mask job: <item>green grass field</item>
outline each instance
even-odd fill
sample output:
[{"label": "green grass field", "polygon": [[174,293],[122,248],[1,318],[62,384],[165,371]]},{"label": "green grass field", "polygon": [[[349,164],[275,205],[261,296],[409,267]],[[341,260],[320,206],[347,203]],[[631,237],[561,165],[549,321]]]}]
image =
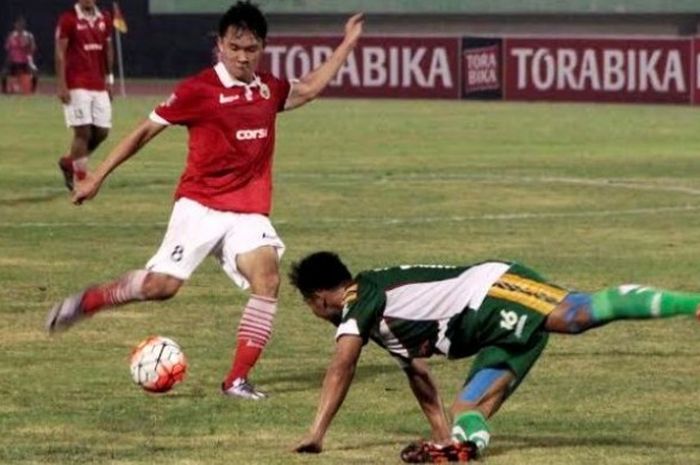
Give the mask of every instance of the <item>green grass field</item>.
[{"label": "green grass field", "polygon": [[[166,132],[113,175],[95,200],[79,208],[70,204],[55,164],[70,140],[57,100],[47,97],[0,99],[0,464],[399,464],[398,450],[429,431],[401,373],[389,356],[368,345],[349,395],[327,437],[322,456],[299,456],[288,452],[311,423],[324,370],[333,350],[333,329],[310,315],[285,280],[274,338],[252,379],[272,396],[263,403],[242,402],[222,397],[217,388],[229,365],[238,319],[247,295],[233,286],[212,260],[207,260],[175,299],[162,304],[143,304],[104,314],[53,340],[43,333],[44,315],[53,302],[85,286],[143,266],[159,246],[170,211],[172,194],[185,157],[185,131],[177,127]],[[282,267],[318,248],[333,249],[344,255],[353,270],[397,263],[468,263],[491,257],[523,261],[561,285],[587,290],[633,281],[686,290],[700,289],[700,136],[697,110],[689,107],[324,100],[279,118],[273,222],[289,247]],[[556,336],[525,383],[494,418],[492,449],[481,462],[494,465],[599,464],[700,464],[700,327],[686,318],[650,322],[617,324],[577,337]],[[131,383],[126,359],[132,346],[149,334],[167,335],[181,343],[190,361],[188,379],[164,397],[147,395]],[[115,102],[115,129],[96,157],[97,161],[159,101],[155,98],[131,98]],[[445,401],[449,403],[466,375],[470,361],[432,361]]]}]

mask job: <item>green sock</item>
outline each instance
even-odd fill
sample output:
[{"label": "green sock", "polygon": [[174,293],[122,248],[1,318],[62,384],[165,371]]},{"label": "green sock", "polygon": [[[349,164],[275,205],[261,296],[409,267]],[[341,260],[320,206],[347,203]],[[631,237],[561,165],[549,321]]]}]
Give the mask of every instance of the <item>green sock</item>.
[{"label": "green sock", "polygon": [[478,449],[478,453],[482,453],[486,448],[490,441],[490,432],[485,418],[479,411],[471,410],[457,415],[454,421],[452,432],[452,439],[462,442],[471,441],[475,443]]},{"label": "green sock", "polygon": [[673,292],[636,285],[624,285],[613,288],[609,288],[592,294],[591,314],[599,322],[606,322],[621,319],[643,319],[659,317],[668,317],[678,315],[694,315],[700,305],[700,294]]}]

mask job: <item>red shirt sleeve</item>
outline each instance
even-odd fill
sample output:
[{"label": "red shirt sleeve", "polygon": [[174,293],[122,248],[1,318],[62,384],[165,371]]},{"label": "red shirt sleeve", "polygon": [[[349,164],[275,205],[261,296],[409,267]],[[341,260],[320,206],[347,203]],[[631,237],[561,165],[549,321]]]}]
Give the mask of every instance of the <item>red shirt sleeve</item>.
[{"label": "red shirt sleeve", "polygon": [[196,92],[196,86],[189,81],[185,81],[176,87],[176,88],[169,98],[154,109],[154,113],[159,117],[171,124],[175,124],[189,126],[201,116],[202,102],[201,93]]},{"label": "red shirt sleeve", "polygon": [[273,75],[270,81],[271,93],[276,100],[276,105],[278,113],[279,112],[283,111],[291,88],[291,84],[289,80],[285,79],[280,79]]},{"label": "red shirt sleeve", "polygon": [[67,39],[70,37],[71,33],[74,28],[74,21],[72,17],[68,14],[62,14],[59,19],[59,21],[56,30],[56,39]]}]

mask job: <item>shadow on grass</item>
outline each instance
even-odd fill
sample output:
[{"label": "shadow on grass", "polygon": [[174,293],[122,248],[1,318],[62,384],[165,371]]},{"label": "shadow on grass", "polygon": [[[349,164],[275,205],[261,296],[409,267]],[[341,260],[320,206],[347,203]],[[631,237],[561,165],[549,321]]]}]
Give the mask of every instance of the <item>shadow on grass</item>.
[{"label": "shadow on grass", "polygon": [[66,189],[54,190],[44,192],[31,195],[4,198],[0,198],[0,206],[14,206],[47,202],[63,197],[68,200],[70,197],[68,192]]},{"label": "shadow on grass", "polygon": [[[314,369],[308,370],[301,370],[280,375],[276,375],[261,377],[255,379],[256,384],[263,385],[277,393],[286,393],[306,391],[310,389],[320,389],[326,370],[324,369]],[[370,379],[374,376],[397,370],[396,365],[390,363],[386,364],[366,364],[358,366],[352,383],[361,382],[366,379]],[[273,388],[283,384],[293,384],[290,386]]]},{"label": "shadow on grass", "polygon": [[[700,444],[680,443],[674,443],[666,441],[654,441],[644,437],[614,436],[603,437],[597,436],[582,437],[578,436],[550,436],[542,435],[532,436],[502,435],[497,438],[498,444],[489,448],[488,455],[493,456],[509,453],[513,451],[521,451],[525,449],[544,448],[582,447],[598,447],[602,446],[652,448],[660,451],[666,449],[680,450],[685,449],[700,449]],[[501,444],[506,442],[511,444]]]}]

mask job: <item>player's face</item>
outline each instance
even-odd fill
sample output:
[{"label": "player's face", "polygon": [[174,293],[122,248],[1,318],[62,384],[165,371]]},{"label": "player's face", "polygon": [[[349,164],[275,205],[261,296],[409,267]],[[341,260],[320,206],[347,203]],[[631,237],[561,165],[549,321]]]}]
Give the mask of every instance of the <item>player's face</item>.
[{"label": "player's face", "polygon": [[82,9],[87,10],[92,10],[96,5],[96,0],[79,0],[78,2]]},{"label": "player's face", "polygon": [[264,45],[261,39],[257,38],[250,30],[237,28],[230,26],[223,37],[219,37],[218,42],[218,46],[221,60],[231,76],[236,79],[247,83],[253,80],[255,71],[263,53]]},{"label": "player's face", "polygon": [[306,303],[317,317],[324,319],[336,325],[340,324],[340,319],[342,314],[344,289],[340,288],[335,290],[323,290],[317,291],[310,297],[305,299]]}]

